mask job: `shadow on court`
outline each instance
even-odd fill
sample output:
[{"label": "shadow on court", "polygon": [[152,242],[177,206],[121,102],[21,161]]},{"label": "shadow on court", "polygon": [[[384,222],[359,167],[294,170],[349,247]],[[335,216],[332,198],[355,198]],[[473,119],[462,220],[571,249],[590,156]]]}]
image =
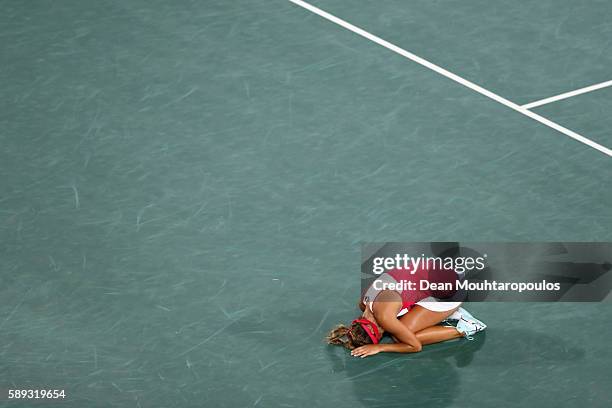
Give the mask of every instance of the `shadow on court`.
[{"label": "shadow on court", "polygon": [[350,356],[347,351],[329,347],[327,353],[335,373],[344,373],[347,381],[352,382],[357,399],[366,406],[379,406],[383,400],[386,407],[420,405],[425,406],[435,401],[436,406],[447,406],[451,404],[458,393],[460,384],[458,368],[470,364],[475,353],[485,344],[487,335],[483,334],[472,341],[459,340],[430,346],[417,355],[382,354],[364,359],[358,359]]},{"label": "shadow on court", "polygon": [[356,397],[365,406],[381,406],[383,400],[385,407],[404,406],[430,406],[433,402],[437,406],[452,406],[456,397],[469,390],[464,389],[461,379],[464,369],[482,367],[484,372],[491,372],[487,368],[492,368],[496,371],[510,371],[526,366],[535,368],[561,362],[568,363],[583,359],[585,354],[583,349],[569,346],[562,339],[535,331],[494,329],[476,336],[473,341],[461,340],[428,346],[419,355],[408,355],[386,354],[364,359],[357,359],[350,356],[347,351],[330,346],[326,351],[335,373],[344,373],[347,381],[352,382]]},{"label": "shadow on court", "polygon": [[[478,365],[497,365],[509,368],[515,366],[545,364],[551,362],[575,362],[585,358],[585,349],[568,344],[563,338],[531,330],[499,329],[490,329],[489,338],[486,349],[495,350],[495,352],[488,352],[478,359]],[[496,350],[506,350],[506,352],[500,352]]]}]

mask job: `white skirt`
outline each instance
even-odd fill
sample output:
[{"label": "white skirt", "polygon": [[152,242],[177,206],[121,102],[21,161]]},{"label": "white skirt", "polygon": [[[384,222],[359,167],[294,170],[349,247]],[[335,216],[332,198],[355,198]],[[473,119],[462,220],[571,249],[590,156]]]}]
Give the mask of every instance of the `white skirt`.
[{"label": "white skirt", "polygon": [[[444,312],[452,310],[459,307],[463,302],[453,302],[445,301],[432,297],[428,297],[416,303],[416,304],[434,312]],[[380,291],[376,290],[372,284],[362,298],[363,303],[372,310],[372,304]],[[387,273],[384,273],[376,279],[383,283],[396,283],[395,279]],[[399,317],[407,313],[409,310],[405,308],[400,310],[397,316]]]},{"label": "white skirt", "polygon": [[462,302],[452,302],[442,301],[436,298],[432,297],[428,297],[416,303],[416,304],[421,306],[431,311],[438,312],[444,312],[452,310],[461,306]]},{"label": "white skirt", "polygon": [[[426,309],[435,312],[446,312],[457,308],[461,306],[462,302],[452,302],[442,301],[436,298],[432,297],[428,297],[415,304],[421,306]],[[398,314],[397,317],[400,317],[408,313],[409,309],[403,307]]]}]

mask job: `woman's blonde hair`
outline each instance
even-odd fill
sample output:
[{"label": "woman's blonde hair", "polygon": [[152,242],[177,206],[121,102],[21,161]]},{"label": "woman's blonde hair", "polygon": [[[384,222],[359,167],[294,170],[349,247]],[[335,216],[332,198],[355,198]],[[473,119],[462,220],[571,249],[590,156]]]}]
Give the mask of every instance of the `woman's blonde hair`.
[{"label": "woman's blonde hair", "polygon": [[368,344],[372,344],[372,340],[362,326],[358,323],[354,323],[349,327],[342,324],[337,326],[329,332],[325,339],[328,344],[342,346],[350,350]]}]

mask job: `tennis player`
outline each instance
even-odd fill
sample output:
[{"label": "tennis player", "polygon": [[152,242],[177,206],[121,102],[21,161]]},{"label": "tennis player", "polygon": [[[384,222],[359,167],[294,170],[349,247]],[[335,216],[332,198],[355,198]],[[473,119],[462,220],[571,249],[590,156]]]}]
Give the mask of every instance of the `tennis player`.
[{"label": "tennis player", "polygon": [[[384,352],[413,353],[420,352],[423,346],[461,337],[465,337],[471,340],[473,335],[485,329],[486,325],[461,308],[461,302],[449,301],[454,293],[429,289],[421,290],[418,284],[421,280],[441,282],[456,279],[455,271],[448,270],[426,270],[422,268],[412,273],[409,269],[395,269],[381,274],[363,295],[359,303],[362,314],[360,318],[354,320],[350,326],[339,325],[330,332],[326,339],[329,344],[341,345],[350,350],[352,355],[361,358]],[[384,332],[393,337],[394,343],[380,343]]]}]

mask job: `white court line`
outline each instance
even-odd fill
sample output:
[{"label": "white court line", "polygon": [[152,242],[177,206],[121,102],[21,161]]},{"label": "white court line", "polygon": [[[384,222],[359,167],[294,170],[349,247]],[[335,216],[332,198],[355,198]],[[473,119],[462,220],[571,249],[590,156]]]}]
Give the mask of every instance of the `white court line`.
[{"label": "white court line", "polygon": [[586,87],[554,96],[537,101],[522,105],[522,108],[529,109],[568,98],[586,93],[601,89],[607,87],[612,86],[612,80],[608,81]]},{"label": "white court line", "polygon": [[401,48],[337,17],[301,0],[288,0],[296,5],[301,7],[365,38],[390,50],[404,57],[430,69],[440,74],[495,101],[512,109],[568,136],[605,154],[612,157],[612,150],[554,122],[535,113],[457,75],[420,57]]}]

